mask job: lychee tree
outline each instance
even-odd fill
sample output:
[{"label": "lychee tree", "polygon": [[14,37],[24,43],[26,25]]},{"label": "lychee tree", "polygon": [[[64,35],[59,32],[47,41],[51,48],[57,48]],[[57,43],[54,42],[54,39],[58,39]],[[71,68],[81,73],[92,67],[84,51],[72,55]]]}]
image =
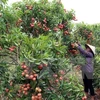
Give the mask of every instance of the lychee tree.
[{"label": "lychee tree", "polygon": [[73,18],[74,14],[74,11],[65,11],[65,10],[61,2],[61,1],[57,0],[59,1],[54,1],[50,2],[47,0],[39,0],[38,2],[32,1],[29,2],[26,0],[26,2],[21,2],[19,5],[18,3],[13,5],[13,7],[16,11],[17,12],[19,13],[20,11],[20,15],[18,21],[16,22],[16,26],[19,27],[21,27],[23,32],[27,33],[29,35],[38,36],[40,34],[45,34],[45,35],[49,33],[50,32],[57,32],[62,30],[64,34],[68,34],[70,30],[69,28],[70,26],[70,21],[73,19],[74,20]]},{"label": "lychee tree", "polygon": [[[89,27],[84,25],[80,28],[78,27],[75,31],[71,30],[73,29],[73,25],[72,21],[76,21],[75,14],[74,10],[70,11],[65,10],[60,0],[49,2],[48,0],[37,0],[39,1],[31,0],[23,0],[23,2],[15,3],[10,7],[2,8],[0,19],[0,54],[0,59],[1,77],[1,89],[0,87],[1,94],[5,95],[6,99],[15,100],[46,100],[44,99],[53,100],[66,100],[64,99],[72,100],[76,100],[74,99],[80,100],[80,99],[83,94],[82,95],[83,88],[81,83],[76,76],[74,72],[70,74],[68,73],[74,68],[72,67],[76,64],[75,60],[79,57],[79,53],[75,47],[73,42],[81,41],[84,45],[88,39],[89,36],[92,37],[86,32],[88,31],[89,32],[93,29],[90,25]],[[94,38],[89,38],[90,43],[90,39],[92,40]]]},{"label": "lychee tree", "polygon": [[8,0],[1,0],[0,3],[0,10],[6,5]]},{"label": "lychee tree", "polygon": [[[2,74],[1,81],[1,93],[3,93],[11,99],[14,97],[21,99],[23,99],[22,98],[27,100],[32,98],[41,97],[41,96],[37,96],[42,94],[42,99],[43,98],[47,98],[52,99],[58,98],[56,99],[63,99],[68,97],[66,96],[69,95],[70,95],[68,98],[74,98],[70,96],[72,95],[71,94],[72,92],[70,91],[72,84],[74,86],[72,88],[76,88],[73,84],[74,84],[73,81],[77,81],[71,78],[73,77],[67,78],[66,79],[68,71],[70,70],[71,66],[68,65],[70,62],[68,58],[65,58],[66,51],[66,47],[65,45],[61,45],[61,42],[56,42],[55,38],[52,37],[51,34],[46,36],[42,35],[41,35],[37,38],[30,38],[26,35],[17,30],[18,31],[14,33],[11,34],[13,35],[6,35],[6,37],[1,37],[1,49],[0,53],[1,57],[1,76]],[[82,89],[81,85],[78,84],[77,90],[79,91]],[[67,94],[68,91],[69,91],[70,94]],[[5,38],[5,42],[3,41]],[[59,97],[56,95],[60,95]],[[58,92],[61,91],[63,92]],[[17,36],[16,35],[17,32]]]}]

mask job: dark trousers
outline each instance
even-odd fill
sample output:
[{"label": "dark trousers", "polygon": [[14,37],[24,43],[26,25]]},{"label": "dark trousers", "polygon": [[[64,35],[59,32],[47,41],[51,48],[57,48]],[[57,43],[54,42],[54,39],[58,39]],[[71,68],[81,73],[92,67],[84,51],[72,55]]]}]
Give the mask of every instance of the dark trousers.
[{"label": "dark trousers", "polygon": [[90,90],[90,95],[93,96],[95,95],[93,85],[92,84],[93,80],[92,79],[88,79],[86,75],[84,74],[83,82],[84,84],[84,91],[88,93]]}]

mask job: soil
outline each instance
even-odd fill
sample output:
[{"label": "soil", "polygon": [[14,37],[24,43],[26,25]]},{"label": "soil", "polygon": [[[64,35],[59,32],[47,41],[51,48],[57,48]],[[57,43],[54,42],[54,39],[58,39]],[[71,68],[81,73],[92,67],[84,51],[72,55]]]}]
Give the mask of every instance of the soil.
[{"label": "soil", "polygon": [[[96,91],[95,99],[93,100],[100,100],[100,91]],[[87,100],[91,100],[91,99],[90,95]],[[100,90],[100,89],[99,88],[99,90]]]}]

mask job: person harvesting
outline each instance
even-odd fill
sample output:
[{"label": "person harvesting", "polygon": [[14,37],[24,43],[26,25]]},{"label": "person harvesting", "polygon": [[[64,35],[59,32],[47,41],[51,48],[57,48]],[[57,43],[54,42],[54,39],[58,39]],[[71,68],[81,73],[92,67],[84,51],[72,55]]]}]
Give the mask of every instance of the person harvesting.
[{"label": "person harvesting", "polygon": [[82,76],[84,85],[84,89],[85,95],[82,99],[83,100],[87,100],[88,94],[89,96],[89,92],[90,92],[91,98],[91,100],[94,100],[95,92],[94,94],[94,89],[92,84],[93,82],[93,75],[94,69],[93,60],[95,53],[95,46],[93,46],[89,44],[85,44],[85,49],[86,47],[85,51],[79,43],[75,43],[75,45],[79,51],[82,56],[83,54],[84,59],[85,57],[85,61],[84,66],[83,64],[80,68],[80,66],[77,68],[82,70]]}]

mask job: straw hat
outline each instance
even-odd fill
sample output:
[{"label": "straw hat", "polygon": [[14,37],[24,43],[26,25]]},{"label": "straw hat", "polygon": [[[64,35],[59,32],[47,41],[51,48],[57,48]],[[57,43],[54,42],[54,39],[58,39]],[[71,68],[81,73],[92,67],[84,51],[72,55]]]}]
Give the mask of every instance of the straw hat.
[{"label": "straw hat", "polygon": [[85,46],[88,46],[90,48],[94,55],[95,55],[95,46],[93,46],[89,44],[85,44]]}]

